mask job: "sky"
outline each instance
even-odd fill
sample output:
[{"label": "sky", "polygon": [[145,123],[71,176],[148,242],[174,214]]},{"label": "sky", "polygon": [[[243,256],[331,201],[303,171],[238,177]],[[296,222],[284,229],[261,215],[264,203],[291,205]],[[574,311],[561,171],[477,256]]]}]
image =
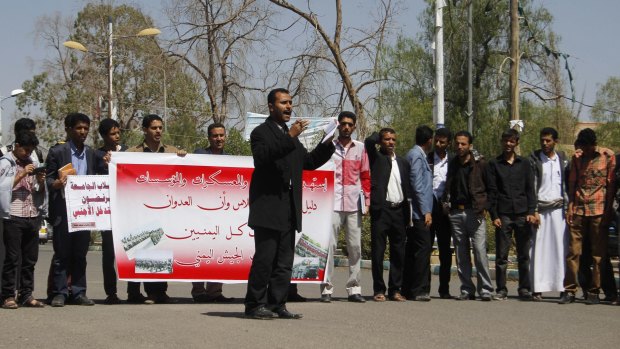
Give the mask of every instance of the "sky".
[{"label": "sky", "polygon": [[[570,55],[569,61],[573,74],[577,97],[584,95],[583,103],[592,105],[595,100],[597,87],[612,76],[620,76],[620,47],[617,36],[620,31],[620,22],[616,18],[620,10],[620,0],[594,0],[590,1],[564,0],[533,0],[535,4],[545,6],[554,16],[553,30],[561,36],[560,51]],[[0,16],[0,96],[7,97],[13,89],[20,88],[23,82],[30,79],[41,70],[41,62],[51,52],[35,41],[35,25],[37,18],[43,15],[52,15],[56,12],[75,15],[84,5],[84,0],[22,0],[1,7]],[[397,20],[398,29],[405,35],[414,36],[419,30],[417,18],[424,5],[422,0],[408,0],[403,2],[409,7],[399,13]],[[131,3],[139,3],[146,13],[164,26],[160,0],[138,0]],[[15,112],[14,99],[7,99],[2,104],[2,129],[9,130]],[[581,116],[582,120],[589,120],[590,108],[583,107]],[[357,20],[366,15],[363,11],[350,15]],[[332,3],[327,0],[320,0],[328,5]]]}]

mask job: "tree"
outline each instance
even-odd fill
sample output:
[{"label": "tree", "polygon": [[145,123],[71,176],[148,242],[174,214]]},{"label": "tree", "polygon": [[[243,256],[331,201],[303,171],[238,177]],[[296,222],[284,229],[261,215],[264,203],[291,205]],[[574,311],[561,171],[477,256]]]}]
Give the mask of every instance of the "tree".
[{"label": "tree", "polygon": [[603,123],[604,127],[599,127],[596,131],[599,144],[616,150],[620,150],[620,77],[609,77],[607,81],[599,87],[596,94],[596,98],[592,112],[593,119],[599,122]]},{"label": "tree", "polygon": [[[45,62],[44,71],[25,83],[26,96],[18,100],[19,109],[25,114],[35,118],[46,132],[43,137],[48,143],[64,137],[63,117],[70,111],[81,111],[91,116],[94,122],[91,128],[95,136],[99,118],[106,115],[104,110],[107,99],[107,82],[106,55],[97,52],[107,52],[108,18],[112,17],[115,36],[132,35],[147,27],[154,27],[152,19],[144,15],[139,9],[125,5],[115,7],[107,4],[87,4],[77,15],[75,20],[62,18],[59,14],[53,17],[42,17],[39,22],[39,32],[44,43],[53,50],[54,56]],[[153,38],[122,37],[115,40],[114,51],[113,89],[117,115],[123,131],[139,128],[141,116],[151,113],[165,114],[168,127],[178,119],[190,116],[191,126],[179,136],[194,135],[193,141],[197,141],[201,123],[200,117],[209,108],[198,93],[198,86],[184,71],[168,57]],[[86,46],[93,54],[86,54],[65,48],[61,44],[67,40],[78,41]],[[178,144],[185,138],[172,136],[172,140]],[[164,107],[164,90],[168,96]]]},{"label": "tree", "polygon": [[210,105],[209,117],[215,122],[225,122],[234,111],[239,117],[246,104],[246,92],[251,91],[264,91],[263,87],[254,87],[250,85],[254,83],[255,56],[258,49],[266,40],[270,11],[259,2],[254,0],[220,0],[212,1],[190,0],[178,0],[171,3],[168,12],[174,34],[168,54],[183,61],[195,74],[202,85]]},{"label": "tree", "polygon": [[[335,0],[335,19],[333,35],[329,34],[325,23],[320,22],[316,13],[310,7],[310,2],[307,3],[308,8],[306,12],[285,0],[270,0],[270,2],[292,13],[306,23],[303,29],[309,39],[301,53],[293,56],[294,67],[302,73],[293,92],[294,95],[304,91],[320,91],[321,95],[312,97],[324,100],[326,92],[338,97],[337,110],[342,109],[346,101],[351,104],[357,116],[357,131],[362,138],[367,132],[367,109],[377,96],[374,90],[365,95],[363,91],[372,87],[382,79],[377,77],[378,59],[385,40],[395,9],[391,0],[381,0],[377,5],[379,17],[373,28],[364,28],[346,27],[343,23],[344,13],[341,0]],[[334,92],[324,84],[320,87],[311,88],[304,85],[312,78],[307,73],[308,69],[316,69],[320,70],[325,69],[324,73],[335,74],[342,81]],[[328,65],[324,69],[322,62]]]},{"label": "tree", "polygon": [[[508,0],[489,0],[484,3],[474,2],[473,13],[473,98],[475,147],[488,156],[499,153],[498,145],[501,133],[508,127],[508,77],[503,66],[508,55]],[[396,119],[406,123],[430,123],[432,110],[427,106],[433,95],[434,68],[430,49],[434,36],[434,1],[427,0],[427,7],[419,19],[424,30],[417,39],[403,38],[386,51],[382,72],[396,71],[403,79],[391,78],[382,92],[385,99],[381,105],[391,105]],[[557,44],[557,38],[549,28],[553,17],[544,7],[533,7],[532,1],[521,1],[521,15],[523,19],[520,41],[522,51],[521,66],[521,85],[527,87],[522,90],[521,103],[542,103],[521,113],[521,120],[525,120],[525,131],[537,134],[538,129],[529,129],[531,111],[547,110],[546,103],[555,101],[550,94],[563,95],[563,77],[557,63],[563,57],[550,48]],[[444,9],[444,26],[445,104],[446,126],[455,131],[467,128],[467,11],[468,1],[451,1]],[[562,125],[566,130],[573,124],[575,119],[565,106],[561,106],[556,101],[556,120],[550,126]],[[406,117],[407,110],[417,110],[425,115],[426,119]]]}]

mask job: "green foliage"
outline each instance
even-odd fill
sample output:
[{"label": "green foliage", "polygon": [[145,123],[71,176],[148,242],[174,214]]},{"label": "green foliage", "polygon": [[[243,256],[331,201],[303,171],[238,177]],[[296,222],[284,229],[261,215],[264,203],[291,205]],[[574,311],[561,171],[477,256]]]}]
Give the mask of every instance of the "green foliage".
[{"label": "green foliage", "polygon": [[93,139],[97,139],[96,131],[100,119],[108,116],[107,57],[108,18],[112,18],[115,38],[113,48],[113,89],[114,109],[124,134],[140,125],[142,116],[153,113],[167,116],[167,126],[178,129],[187,126],[192,126],[177,134],[186,134],[194,139],[183,140],[173,135],[167,140],[185,147],[202,136],[199,131],[210,120],[202,115],[208,115],[209,108],[201,94],[198,85],[191,76],[185,73],[182,66],[168,56],[153,37],[131,37],[142,29],[154,27],[154,21],[136,8],[126,5],[115,6],[98,3],[89,3],[79,12],[70,33],[63,32],[60,25],[47,24],[42,17],[45,29],[40,33],[46,42],[57,38],[64,38],[82,43],[89,49],[90,54],[67,49],[53,42],[47,44],[57,49],[58,59],[46,65],[46,71],[36,75],[22,86],[27,92],[18,101],[18,108],[26,116],[34,118],[43,132],[43,139],[49,143],[64,138],[63,120],[67,113],[78,111],[89,115],[93,121],[91,128]]},{"label": "green foliage", "polygon": [[604,127],[600,127],[596,129],[598,141],[601,146],[609,147],[615,150],[620,150],[620,77],[611,77],[597,90],[596,99],[592,113],[592,117],[597,121],[605,123]]},{"label": "green foliage", "polygon": [[245,140],[242,133],[236,129],[228,129],[227,132],[227,136],[225,149],[227,153],[234,155],[250,156],[252,155],[250,142]]}]

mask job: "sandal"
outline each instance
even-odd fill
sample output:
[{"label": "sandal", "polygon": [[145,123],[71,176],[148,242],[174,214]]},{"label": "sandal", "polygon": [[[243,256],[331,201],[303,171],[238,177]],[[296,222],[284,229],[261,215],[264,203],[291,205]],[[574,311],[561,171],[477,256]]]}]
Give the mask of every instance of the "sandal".
[{"label": "sandal", "polygon": [[373,298],[374,301],[379,302],[385,302],[386,300],[386,298],[384,294],[375,294]]},{"label": "sandal", "polygon": [[37,300],[34,297],[30,296],[27,300],[22,303],[23,308],[24,307],[41,308],[45,307],[45,305],[44,303]]},{"label": "sandal", "polygon": [[18,305],[13,297],[10,297],[5,299],[2,305],[2,308],[7,309],[18,309]]}]

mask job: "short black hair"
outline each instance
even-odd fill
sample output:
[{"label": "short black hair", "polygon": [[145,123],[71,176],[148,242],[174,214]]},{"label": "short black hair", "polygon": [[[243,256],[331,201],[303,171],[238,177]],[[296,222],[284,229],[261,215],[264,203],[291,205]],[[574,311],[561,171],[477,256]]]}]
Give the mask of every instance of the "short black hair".
[{"label": "short black hair", "polygon": [[102,136],[100,137],[105,137],[113,127],[114,129],[115,127],[120,129],[120,125],[116,120],[108,118],[106,118],[101,121],[98,128],[98,133]]},{"label": "short black hair", "polygon": [[27,147],[28,146],[36,147],[39,143],[39,142],[35,134],[27,130],[22,130],[15,135],[15,143],[21,146]]},{"label": "short black hair", "polygon": [[290,93],[287,89],[283,88],[274,88],[276,89],[272,89],[269,93],[267,99],[268,104],[273,104],[275,101],[275,97],[277,93],[285,93],[290,95]]},{"label": "short black hair", "polygon": [[423,125],[419,125],[416,129],[415,139],[416,145],[423,145],[433,138],[433,131],[429,126]]},{"label": "short black hair", "polygon": [[385,133],[391,133],[396,134],[395,130],[393,128],[385,127],[379,131],[380,139],[382,139]]},{"label": "short black hair", "polygon": [[354,124],[356,124],[357,119],[356,114],[350,111],[342,111],[338,116],[338,122],[339,122],[344,118],[348,118],[352,119]]},{"label": "short black hair", "polygon": [[82,122],[88,124],[89,126],[91,122],[89,117],[85,114],[81,113],[69,113],[65,118],[65,127],[67,128],[71,128],[75,127],[78,123],[78,122]]},{"label": "short black hair", "polygon": [[163,124],[163,121],[161,117],[159,115],[155,114],[149,114],[145,116],[142,121],[142,127],[145,128],[149,128],[152,122],[156,120],[162,122]]},{"label": "short black hair", "polygon": [[438,129],[435,132],[435,138],[439,137],[442,138],[447,138],[449,142],[452,138],[452,134],[451,131],[447,128],[443,127]]},{"label": "short black hair", "polygon": [[551,127],[545,127],[541,129],[540,133],[540,137],[544,136],[545,135],[551,135],[553,139],[553,140],[557,140],[559,137],[557,130]]},{"label": "short black hair", "polygon": [[509,128],[502,133],[501,137],[502,141],[504,139],[513,139],[513,138],[517,141],[519,141],[520,137],[519,133],[517,130],[510,128]]},{"label": "short black hair", "polygon": [[225,130],[226,130],[225,126],[221,123],[220,122],[216,122],[209,125],[207,131],[208,136],[212,135],[211,134],[211,131],[216,128],[222,128]]},{"label": "short black hair", "polygon": [[469,132],[465,130],[460,130],[462,131],[459,131],[455,134],[454,139],[456,142],[456,138],[459,137],[467,137],[470,145],[471,144],[473,143],[473,137]]},{"label": "short black hair", "polygon": [[33,119],[27,118],[20,118],[15,122],[14,127],[14,133],[15,135],[19,133],[21,131],[31,131],[36,130],[36,124]]},{"label": "short black hair", "polygon": [[596,134],[594,130],[590,128],[586,128],[582,130],[578,133],[578,134],[576,142],[577,143],[582,146],[596,146],[597,144],[597,139]]}]

